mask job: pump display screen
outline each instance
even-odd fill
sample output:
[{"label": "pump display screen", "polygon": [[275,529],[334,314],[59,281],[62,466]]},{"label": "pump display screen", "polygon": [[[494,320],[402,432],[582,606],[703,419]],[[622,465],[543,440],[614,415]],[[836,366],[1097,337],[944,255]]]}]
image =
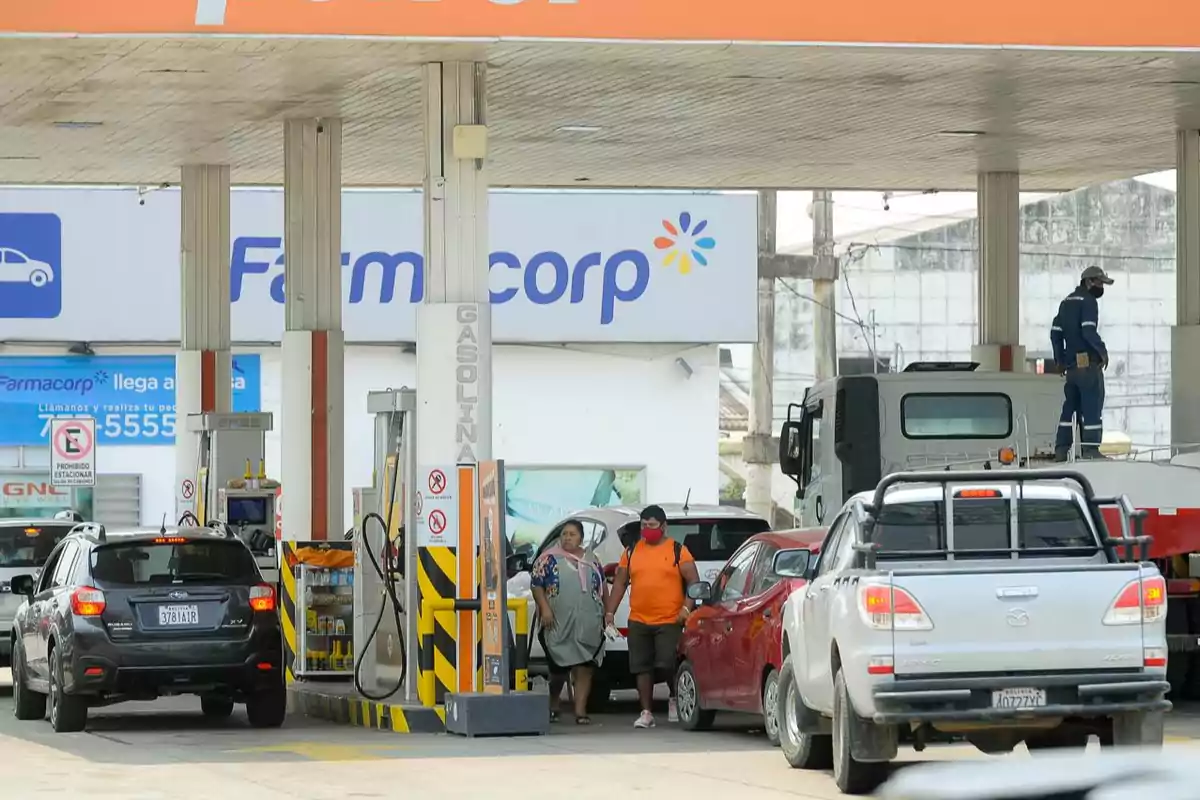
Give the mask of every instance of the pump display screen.
[{"label": "pump display screen", "polygon": [[268,498],[228,498],[227,503],[227,523],[234,526],[262,526],[268,524]]}]

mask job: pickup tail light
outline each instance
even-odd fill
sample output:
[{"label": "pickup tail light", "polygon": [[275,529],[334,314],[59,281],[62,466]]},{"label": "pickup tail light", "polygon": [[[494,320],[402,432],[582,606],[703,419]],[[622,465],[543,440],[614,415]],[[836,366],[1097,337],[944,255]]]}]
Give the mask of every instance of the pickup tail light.
[{"label": "pickup tail light", "polygon": [[266,584],[260,584],[251,588],[250,592],[249,601],[252,610],[256,612],[270,612],[275,610],[276,606],[276,598],[274,588]]},{"label": "pickup tail light", "polygon": [[865,584],[860,586],[858,595],[860,614],[866,625],[877,630],[902,630],[913,631],[932,630],[934,625],[917,600],[906,590],[891,585]]},{"label": "pickup tail light", "polygon": [[1106,625],[1126,625],[1158,622],[1166,617],[1166,582],[1160,575],[1132,581],[1123,587],[1105,614],[1102,621]]},{"label": "pickup tail light", "polygon": [[103,613],[106,607],[106,601],[103,592],[91,587],[80,587],[71,594],[71,605],[73,614],[82,617],[98,617]]},{"label": "pickup tail light", "polygon": [[1149,668],[1166,668],[1168,656],[1166,647],[1144,647],[1144,667]]}]

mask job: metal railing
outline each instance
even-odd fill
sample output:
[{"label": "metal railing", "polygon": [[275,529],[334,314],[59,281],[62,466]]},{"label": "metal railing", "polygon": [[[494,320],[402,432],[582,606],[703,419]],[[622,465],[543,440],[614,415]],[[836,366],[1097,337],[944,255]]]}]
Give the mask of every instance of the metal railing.
[{"label": "metal railing", "polygon": [[[421,600],[417,631],[420,643],[418,663],[418,696],[423,706],[432,707],[436,705],[437,685],[435,671],[435,614],[442,612],[454,612],[469,611],[479,613],[483,607],[480,599],[431,598]],[[528,598],[507,600],[507,609],[515,614],[514,631],[515,644],[512,654],[512,664],[514,671],[514,691],[528,691],[529,619]],[[456,639],[459,633],[455,619]],[[482,620],[477,616],[476,623],[481,624]],[[475,685],[475,691],[483,689]]]}]

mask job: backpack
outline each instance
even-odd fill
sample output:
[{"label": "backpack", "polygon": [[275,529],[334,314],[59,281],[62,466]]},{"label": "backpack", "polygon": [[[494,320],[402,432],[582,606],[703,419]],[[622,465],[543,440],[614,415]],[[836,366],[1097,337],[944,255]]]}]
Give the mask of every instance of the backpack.
[{"label": "backpack", "polygon": [[[626,549],[626,568],[628,575],[628,582],[631,587],[632,584],[632,560],[635,549],[640,542],[640,538]],[[682,544],[678,541],[672,540],[674,553],[673,566],[678,569],[682,551]]]}]

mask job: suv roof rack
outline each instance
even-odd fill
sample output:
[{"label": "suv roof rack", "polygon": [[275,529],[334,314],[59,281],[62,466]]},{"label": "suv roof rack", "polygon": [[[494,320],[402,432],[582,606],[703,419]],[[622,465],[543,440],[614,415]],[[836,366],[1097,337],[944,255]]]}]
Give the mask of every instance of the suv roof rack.
[{"label": "suv roof rack", "polygon": [[74,526],[69,535],[79,535],[92,540],[98,543],[102,544],[107,542],[107,537],[105,525],[94,522],[83,522]]}]

